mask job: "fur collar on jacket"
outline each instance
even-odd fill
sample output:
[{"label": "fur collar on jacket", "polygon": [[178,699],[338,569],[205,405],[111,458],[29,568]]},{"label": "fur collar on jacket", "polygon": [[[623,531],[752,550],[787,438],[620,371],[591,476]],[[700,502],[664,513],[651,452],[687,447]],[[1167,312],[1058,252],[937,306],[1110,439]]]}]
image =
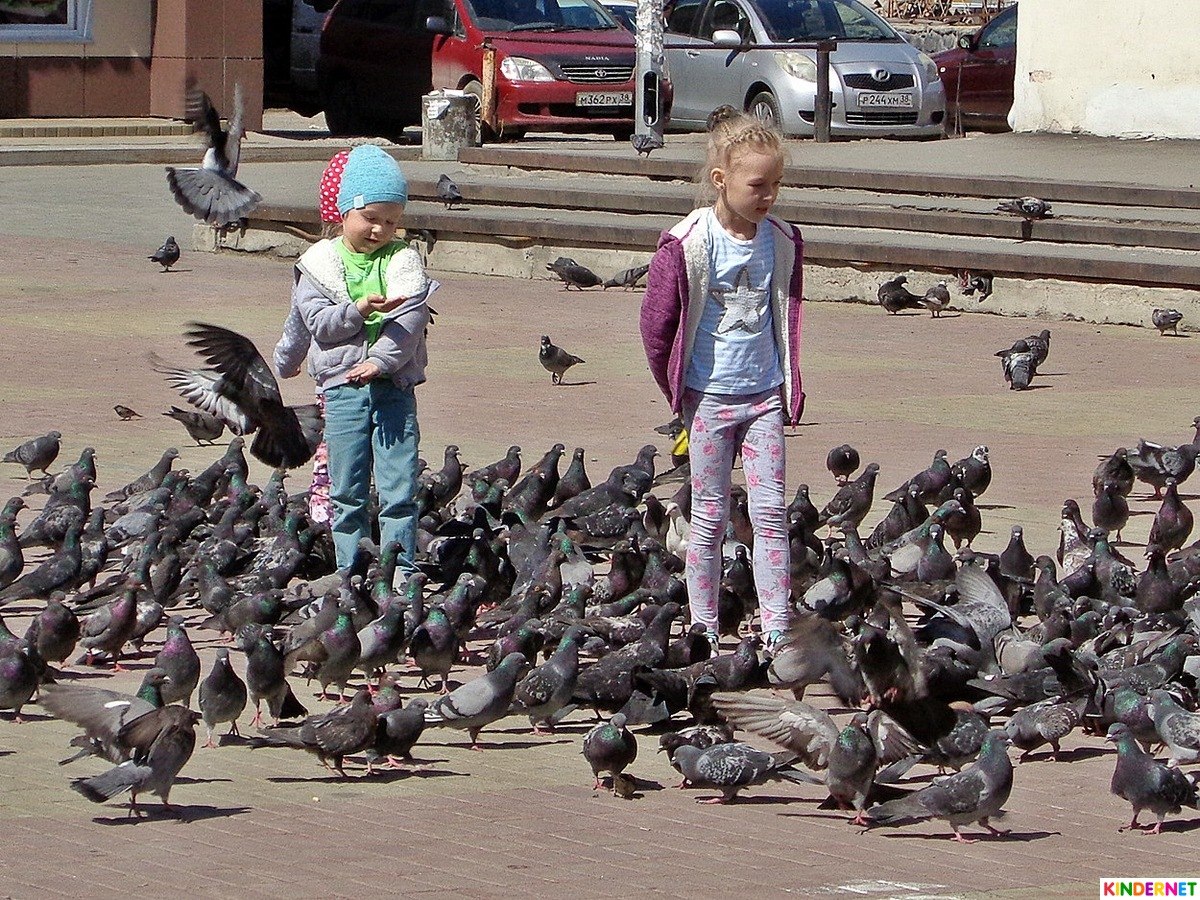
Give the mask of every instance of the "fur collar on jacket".
[{"label": "fur collar on jacket", "polygon": [[[328,297],[336,302],[347,303],[352,302],[346,286],[346,274],[345,265],[334,243],[338,238],[321,240],[308,249],[296,263],[297,272],[306,276]],[[390,258],[385,274],[388,300],[423,296],[429,286],[429,281],[424,271],[419,254],[413,247],[406,245]]]}]

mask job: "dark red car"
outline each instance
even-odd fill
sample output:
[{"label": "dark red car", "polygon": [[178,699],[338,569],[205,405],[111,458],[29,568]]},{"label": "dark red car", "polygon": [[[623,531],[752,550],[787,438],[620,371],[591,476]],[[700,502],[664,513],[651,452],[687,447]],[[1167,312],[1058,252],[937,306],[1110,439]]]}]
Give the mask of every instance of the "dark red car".
[{"label": "dark red car", "polygon": [[959,131],[972,127],[988,130],[1007,130],[1009,113],[1013,102],[1017,29],[1017,5],[1008,7],[977,32],[960,38],[958,47],[934,55],[946,97],[946,118],[948,130]]}]

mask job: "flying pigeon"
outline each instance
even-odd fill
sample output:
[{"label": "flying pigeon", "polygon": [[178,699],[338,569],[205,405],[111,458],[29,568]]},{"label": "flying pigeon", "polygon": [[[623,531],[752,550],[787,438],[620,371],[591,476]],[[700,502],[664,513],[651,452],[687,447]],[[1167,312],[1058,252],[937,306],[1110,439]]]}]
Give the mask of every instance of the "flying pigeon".
[{"label": "flying pigeon", "polygon": [[996,210],[1020,216],[1027,221],[1047,218],[1051,216],[1051,205],[1045,201],[1035,197],[1023,197],[1015,199],[1004,201],[997,205]]},{"label": "flying pigeon", "polygon": [[203,132],[207,148],[200,168],[184,168],[166,167],[167,180],[173,195],[181,207],[201,221],[213,226],[222,227],[235,223],[250,213],[262,200],[262,196],[236,180],[240,154],[240,144],[244,135],[241,85],[235,86],[234,107],[228,130],[222,129],[220,117],[206,93],[192,85],[188,87],[186,116],[196,131]]},{"label": "flying pigeon", "polygon": [[275,378],[267,364],[249,339],[229,329],[201,323],[191,323],[187,332],[188,342],[214,368],[191,372],[160,365],[155,369],[171,376],[167,379],[189,401],[208,413],[238,424],[241,433],[256,433],[250,448],[251,455],[272,467],[292,468],[309,461],[321,440],[324,419],[317,404],[293,407],[284,405]]},{"label": "flying pigeon", "polygon": [[128,421],[134,418],[142,418],[141,415],[131,408],[117,403],[113,408],[116,413],[122,421]]},{"label": "flying pigeon", "polygon": [[602,285],[603,281],[596,274],[586,267],[579,264],[569,257],[559,257],[554,261],[547,264],[546,268],[556,274],[564,283],[564,289],[568,290],[573,287],[580,290]]},{"label": "flying pigeon", "polygon": [[606,291],[610,287],[635,288],[640,280],[645,277],[649,270],[649,264],[647,264],[620,271],[603,283],[603,287]]},{"label": "flying pigeon", "polygon": [[1178,336],[1178,326],[1184,316],[1178,310],[1166,308],[1155,308],[1152,312],[1152,322],[1161,335],[1165,335],[1167,330],[1171,330],[1174,335]]},{"label": "flying pigeon", "polygon": [[167,272],[179,260],[181,253],[180,247],[173,236],[168,236],[164,242],[148,259],[162,266],[162,272]]},{"label": "flying pigeon", "polygon": [[451,209],[455,206],[463,201],[463,196],[454,181],[447,174],[443,174],[439,177],[436,187],[437,196],[440,201],[444,203],[447,210]]},{"label": "flying pigeon", "polygon": [[48,475],[48,467],[57,458],[60,448],[61,433],[57,431],[52,431],[45,435],[26,441],[5,455],[2,461],[19,463],[26,468],[28,478],[32,478],[32,471],[36,469]]},{"label": "flying pigeon", "polygon": [[570,367],[586,361],[553,344],[549,336],[542,335],[538,357],[542,365],[552,375],[552,384],[561,385],[563,376]]}]

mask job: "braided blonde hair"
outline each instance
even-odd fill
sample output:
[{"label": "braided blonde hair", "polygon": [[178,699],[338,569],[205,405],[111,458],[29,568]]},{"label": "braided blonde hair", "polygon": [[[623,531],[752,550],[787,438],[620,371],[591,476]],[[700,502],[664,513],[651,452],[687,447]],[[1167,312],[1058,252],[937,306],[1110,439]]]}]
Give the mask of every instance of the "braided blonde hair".
[{"label": "braided blonde hair", "polygon": [[698,189],[697,206],[711,205],[716,200],[716,191],[712,181],[711,173],[714,168],[728,169],[732,168],[738,156],[745,152],[756,152],[774,156],[786,165],[788,157],[781,132],[776,128],[763,122],[756,117],[740,111],[731,106],[725,105],[714,110],[708,117],[708,136],[706,158],[702,168],[697,177]]}]

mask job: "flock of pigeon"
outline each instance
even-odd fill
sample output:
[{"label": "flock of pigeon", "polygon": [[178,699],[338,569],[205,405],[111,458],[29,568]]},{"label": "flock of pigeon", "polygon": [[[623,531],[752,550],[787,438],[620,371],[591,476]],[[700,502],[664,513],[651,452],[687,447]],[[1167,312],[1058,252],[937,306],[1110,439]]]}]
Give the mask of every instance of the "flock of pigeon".
[{"label": "flock of pigeon", "polygon": [[[654,444],[593,486],[578,448],[560,475],[565,448],[558,443],[526,470],[519,445],[491,465],[468,470],[451,444],[440,468],[420,474],[419,572],[396,580],[397,547],[365,544],[350,570],[334,575],[328,530],[307,520],[306,494],[288,495],[281,468],[263,486],[250,485],[241,436],[195,476],[175,469],[174,447],[145,475],[93,503],[96,473],[93,451],[51,476],[62,438],[56,431],[26,442],[3,458],[25,468],[31,493],[47,492],[43,508],[19,526],[23,497],[13,497],[0,514],[0,605],[18,604],[31,623],[23,636],[0,628],[0,707],[19,715],[30,701],[81,728],[74,757],[98,757],[112,767],[70,785],[98,803],[123,793],[159,795],[166,806],[173,782],[194,751],[197,724],[237,731],[248,704],[255,708],[248,745],[304,749],[344,777],[346,761],[402,766],[428,727],[461,728],[478,750],[481,731],[508,715],[526,715],[535,734],[550,731],[576,710],[593,710],[599,719],[580,745],[598,788],[608,775],[618,796],[637,795],[635,726],[652,729],[686,786],[716,791],[703,802],[732,802],[743,789],[776,779],[817,783],[861,825],[890,825],[931,817],[948,823],[957,841],[971,822],[995,832],[1014,778],[1008,746],[1060,758],[1060,742],[1077,728],[1117,745],[1111,789],[1154,823],[1197,803],[1196,775],[1180,768],[1200,761],[1200,714],[1192,712],[1200,657],[1200,542],[1187,546],[1193,517],[1178,493],[1200,454],[1200,416],[1196,440],[1170,448],[1144,441],[1103,458],[1095,473],[1092,528],[1073,500],[1064,505],[1058,551],[1034,557],[1016,525],[1007,548],[995,557],[972,549],[992,471],[986,446],[951,464],[946,451],[884,496],[894,505],[869,533],[862,532],[881,469],[847,444],[831,450],[826,464],[840,486],[821,509],[802,484],[788,508],[795,620],[783,646],[768,660],[754,631],[753,533],[744,492],[736,490],[719,601],[721,632],[735,649],[715,656],[701,626],[688,624],[681,560],[687,546],[690,482],[685,467],[656,473]],[[1142,571],[1119,552],[1116,541],[1138,480],[1161,496]],[[154,664],[133,696],[74,680],[74,665],[112,666],[154,648]],[[191,641],[202,631],[224,634],[246,658],[237,668],[224,645],[206,676]],[[311,716],[297,695],[300,676],[348,704]],[[482,659],[486,671],[450,690],[456,666]],[[919,764],[957,771],[929,784],[905,776]],[[404,701],[417,675],[441,695]],[[803,699],[818,681],[828,684],[824,710]],[[774,753],[736,739],[739,730],[776,745]]]}]

